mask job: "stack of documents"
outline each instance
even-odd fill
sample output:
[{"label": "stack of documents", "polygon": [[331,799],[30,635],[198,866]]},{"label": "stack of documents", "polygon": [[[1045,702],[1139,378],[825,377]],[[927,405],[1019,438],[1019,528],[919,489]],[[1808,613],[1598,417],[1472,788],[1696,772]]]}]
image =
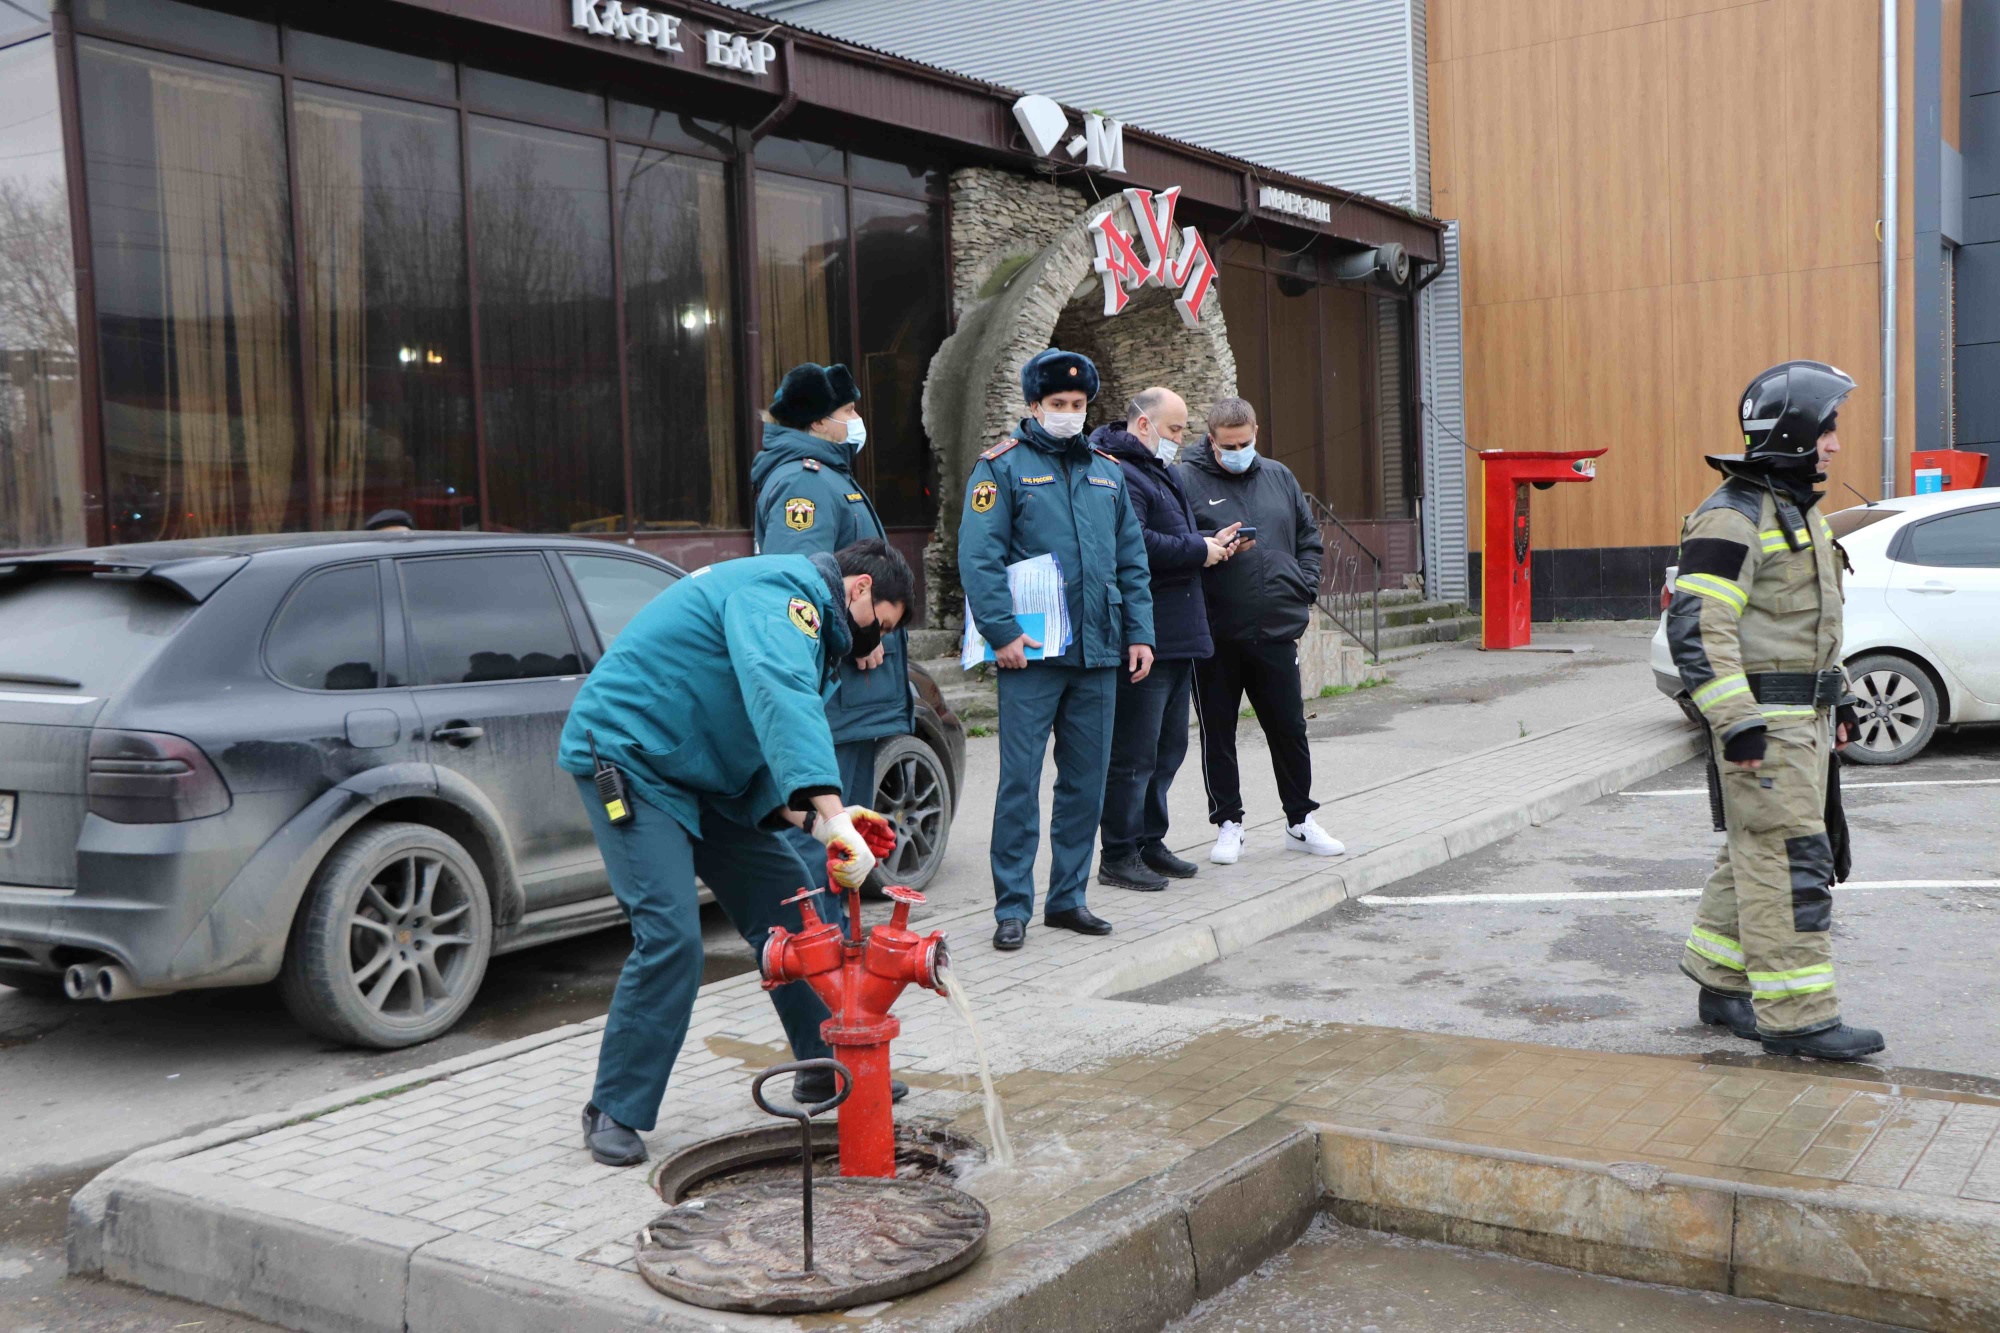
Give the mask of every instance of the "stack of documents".
[{"label": "stack of documents", "polygon": [[[1029,639],[1039,641],[1043,646],[1025,648],[1028,659],[1058,658],[1066,651],[1071,635],[1065,580],[1054,554],[1043,554],[1008,565],[1007,574],[1015,618]],[[978,630],[968,599],[965,614],[965,634],[960,661],[964,669],[995,660],[995,652]]]}]

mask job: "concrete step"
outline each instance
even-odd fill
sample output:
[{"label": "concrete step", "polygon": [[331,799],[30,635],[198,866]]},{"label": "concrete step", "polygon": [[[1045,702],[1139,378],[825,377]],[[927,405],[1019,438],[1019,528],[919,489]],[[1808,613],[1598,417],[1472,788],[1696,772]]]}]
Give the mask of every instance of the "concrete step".
[{"label": "concrete step", "polygon": [[1456,641],[1478,637],[1482,621],[1479,615],[1464,614],[1410,624],[1393,626],[1385,624],[1382,630],[1378,649],[1383,652],[1410,647],[1414,645]]},{"label": "concrete step", "polygon": [[1392,604],[1385,601],[1381,611],[1381,622],[1384,629],[1395,626],[1414,625],[1432,621],[1457,618],[1467,614],[1470,608],[1463,602],[1448,600],[1417,600]]},{"label": "concrete step", "polygon": [[956,655],[962,637],[958,631],[943,629],[913,629],[907,632],[908,649],[912,659],[920,661]]}]

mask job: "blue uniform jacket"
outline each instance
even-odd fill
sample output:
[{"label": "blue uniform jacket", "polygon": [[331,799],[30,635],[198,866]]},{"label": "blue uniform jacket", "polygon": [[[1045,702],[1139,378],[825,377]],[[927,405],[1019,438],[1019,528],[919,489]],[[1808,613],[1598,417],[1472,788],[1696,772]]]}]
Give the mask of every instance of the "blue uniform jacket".
[{"label": "blue uniform jacket", "polygon": [[[830,443],[801,430],[767,422],[762,447],[750,470],[755,502],[753,534],[760,554],[831,554],[858,540],[887,538],[872,502],[850,475],[851,451],[845,443]],[[840,660],[836,692],[826,711],[836,745],[913,732],[905,634],[899,629],[883,637],[884,659],[879,667],[863,672],[848,657]]]},{"label": "blue uniform jacket", "polygon": [[1091,667],[1121,666],[1126,645],[1155,644],[1147,550],[1119,462],[1092,449],[1082,435],[1061,442],[1046,434],[1033,418],[1024,418],[1012,438],[983,453],[970,473],[959,535],[960,577],[980,632],[997,650],[1020,636],[1005,572],[1009,563],[1052,552],[1064,574],[1073,639],[1061,663]]},{"label": "blue uniform jacket", "polygon": [[570,711],[558,754],[562,769],[586,777],[593,771],[586,733],[593,735],[599,755],[622,768],[635,793],[676,819],[692,838],[700,837],[700,804],[703,798],[740,822],[755,825],[799,795],[840,792],[840,780],[824,709],[833,681],[832,663],[851,645],[842,580],[830,556],[766,556],[727,561],[701,570],[668,588],[635,616],[585,682]]}]

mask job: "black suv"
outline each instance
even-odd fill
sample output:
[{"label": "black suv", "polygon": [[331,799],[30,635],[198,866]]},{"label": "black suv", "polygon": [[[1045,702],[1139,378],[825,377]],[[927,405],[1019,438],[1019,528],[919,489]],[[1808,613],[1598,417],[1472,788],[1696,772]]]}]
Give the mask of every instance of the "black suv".
[{"label": "black suv", "polygon": [[[0,562],[0,985],[102,999],[277,980],[302,1025],[337,1040],[386,1048],[419,1043],[450,1029],[473,998],[491,955],[602,928],[621,921],[572,780],[555,766],[558,737],[582,679],[635,613],[684,571],[634,549],[583,539],[466,534],[316,534],[131,545]],[[964,766],[964,731],[927,675],[911,669],[917,732],[878,746],[876,802],[902,833],[889,878],[921,887],[939,867]]]}]

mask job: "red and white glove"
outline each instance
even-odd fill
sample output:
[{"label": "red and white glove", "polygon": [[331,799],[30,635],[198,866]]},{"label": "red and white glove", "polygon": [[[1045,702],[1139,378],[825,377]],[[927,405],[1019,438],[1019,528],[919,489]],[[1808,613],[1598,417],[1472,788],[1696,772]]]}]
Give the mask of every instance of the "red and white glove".
[{"label": "red and white glove", "polygon": [[817,821],[813,829],[813,836],[827,848],[829,873],[843,889],[860,887],[881,857],[889,854],[896,847],[896,833],[887,819],[878,813],[859,806],[849,806],[834,817]]}]

